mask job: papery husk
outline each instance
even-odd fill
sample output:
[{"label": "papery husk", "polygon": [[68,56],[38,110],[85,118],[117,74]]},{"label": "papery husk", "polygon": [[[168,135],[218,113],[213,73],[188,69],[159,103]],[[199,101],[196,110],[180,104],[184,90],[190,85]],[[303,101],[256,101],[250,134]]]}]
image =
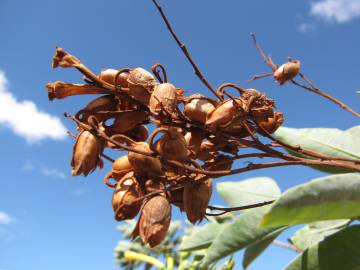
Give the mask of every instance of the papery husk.
[{"label": "papery husk", "polygon": [[191,152],[191,157],[196,158],[198,154],[200,151],[200,147],[202,142],[205,137],[204,133],[202,131],[198,130],[194,130],[187,132],[184,136],[188,150]]},{"label": "papery husk", "polygon": [[189,118],[194,121],[198,122],[204,125],[208,116],[215,108],[215,106],[216,102],[213,101],[208,98],[202,96],[197,94],[198,95],[189,96],[191,97],[187,98],[186,103],[184,107],[184,114]]},{"label": "papery husk", "polygon": [[87,119],[91,116],[95,116],[98,121],[98,122],[102,122],[105,119],[101,116],[104,114],[98,114],[98,112],[106,112],[113,111],[117,110],[118,102],[116,98],[112,95],[104,95],[93,100],[89,103],[75,115],[76,118],[83,122],[87,122]]},{"label": "papery husk", "polygon": [[86,176],[90,173],[96,169],[96,167],[103,168],[103,162],[100,157],[104,147],[104,141],[100,138],[97,137],[88,131],[84,130],[78,135],[75,143],[73,149],[73,155],[71,163],[72,169],[72,175],[75,176],[82,174]]},{"label": "papery husk", "polygon": [[[105,69],[104,71],[103,69],[99,75],[99,78],[104,81],[110,84],[115,85],[115,78],[119,71],[120,70],[112,69]],[[128,73],[123,72],[121,73],[120,73],[117,79],[117,85],[124,88],[128,88],[128,83],[127,81],[128,77]]]},{"label": "papery husk", "polygon": [[283,84],[287,81],[291,80],[299,74],[301,65],[301,62],[297,60],[292,60],[282,65],[276,70],[275,69],[274,75],[273,75],[276,82],[277,82],[281,85]]},{"label": "papery husk", "polygon": [[[164,174],[160,160],[157,158],[129,151],[131,152],[128,153],[128,157],[131,164],[134,169],[135,173],[140,176],[147,177],[155,177],[160,176]],[[141,150],[145,152],[151,153],[152,152],[149,146],[146,142],[138,142],[135,144],[131,146],[135,148],[136,149]]]},{"label": "papery husk", "polygon": [[159,114],[172,116],[174,113],[176,109],[177,103],[177,95],[175,86],[169,83],[162,83],[155,86],[150,98],[149,105],[150,111],[155,115],[159,115]]},{"label": "papery husk", "polygon": [[165,190],[165,184],[158,179],[154,178],[152,179],[148,179],[144,181],[144,186],[143,188],[146,194],[153,192],[156,192],[160,190]]},{"label": "papery husk", "polygon": [[205,214],[212,192],[212,183],[210,179],[209,180],[194,182],[190,182],[185,184],[183,198],[184,205],[184,209],[187,215],[189,221],[194,224],[199,221],[199,222],[204,218]]},{"label": "papery husk", "polygon": [[[270,134],[274,133],[283,123],[284,121],[284,117],[282,113],[280,112],[274,112],[273,116],[268,118],[257,121],[257,124]],[[260,129],[258,129],[258,132],[263,135],[267,135]]]},{"label": "papery husk", "polygon": [[138,182],[134,176],[134,172],[128,172],[123,178],[119,180],[118,184],[116,186],[112,199],[113,210],[115,211],[115,218],[117,221],[129,219],[133,219],[137,215],[140,210],[142,201],[138,199],[142,196],[141,188]]},{"label": "papery husk", "polygon": [[130,163],[127,155],[125,155],[121,157],[116,159],[113,163],[112,166],[111,175],[112,173],[112,178],[118,181],[128,173],[133,170],[133,168]]},{"label": "papery husk", "polygon": [[79,95],[90,94],[105,94],[108,92],[102,88],[89,84],[70,84],[59,81],[55,81],[57,82],[49,83],[46,85],[48,93],[48,99],[51,100],[57,99],[61,99],[65,98],[69,96]]},{"label": "papery husk", "polygon": [[58,47],[56,50],[52,60],[52,66],[53,68],[57,68],[59,66],[63,68],[67,68],[76,67],[80,65],[81,65],[81,63],[79,59],[72,55],[68,53],[64,50],[63,49]]},{"label": "papery husk", "polygon": [[208,161],[204,164],[203,169],[210,171],[220,171],[231,170],[232,164],[233,164],[233,160],[230,157],[222,155],[219,155],[215,157],[215,158]]},{"label": "papery husk", "polygon": [[169,227],[171,220],[171,205],[167,199],[163,196],[154,196],[146,202],[142,208],[140,217],[139,221],[139,231],[141,239],[144,244],[149,244],[151,248],[159,245],[165,237]]},{"label": "papery husk", "polygon": [[[172,190],[168,192],[169,197],[168,198],[170,202],[171,203],[177,207],[178,207],[181,212],[185,211],[184,210],[183,196],[184,192],[184,188],[180,188],[178,189]],[[175,185],[174,187],[176,187]]]},{"label": "papery husk", "polygon": [[144,125],[139,125],[137,126],[125,133],[125,135],[129,137],[133,140],[137,142],[146,141],[148,137],[148,130],[146,126]]},{"label": "papery husk", "polygon": [[123,89],[121,90],[126,92],[135,99],[147,106],[149,105],[149,102],[151,94],[154,88],[158,83],[155,79],[153,75],[149,72],[142,68],[135,68],[130,71],[128,76],[127,83],[128,81],[129,90]]},{"label": "papery husk", "polygon": [[109,125],[107,125],[105,121],[106,134],[114,134],[127,132],[131,130],[143,122],[147,119],[149,115],[148,112],[141,110],[135,110],[133,111],[129,111],[107,112],[109,113],[104,112],[104,118],[106,118],[106,122],[107,121],[111,119],[115,119],[114,120],[113,124]]}]

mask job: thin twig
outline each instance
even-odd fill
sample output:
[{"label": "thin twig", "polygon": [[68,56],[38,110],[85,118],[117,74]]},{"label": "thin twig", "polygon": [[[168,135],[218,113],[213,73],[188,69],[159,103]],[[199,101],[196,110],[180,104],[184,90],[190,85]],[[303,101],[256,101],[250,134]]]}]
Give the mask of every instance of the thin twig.
[{"label": "thin twig", "polygon": [[218,207],[209,205],[207,208],[211,210],[222,211],[221,213],[206,213],[206,215],[211,216],[217,216],[222,215],[229,212],[239,211],[249,209],[261,207],[272,203],[275,201],[273,200],[269,201],[265,201],[261,203],[259,203],[248,205],[236,207]]},{"label": "thin twig", "polygon": [[216,92],[215,90],[203,75],[194,61],[191,56],[185,44],[181,42],[177,35],[174,31],[170,23],[162,9],[162,7],[158,4],[156,0],[152,0],[152,1],[158,10],[169,31],[176,42],[190,63],[193,68],[195,73],[198,77],[203,83],[219,100],[223,100]]}]

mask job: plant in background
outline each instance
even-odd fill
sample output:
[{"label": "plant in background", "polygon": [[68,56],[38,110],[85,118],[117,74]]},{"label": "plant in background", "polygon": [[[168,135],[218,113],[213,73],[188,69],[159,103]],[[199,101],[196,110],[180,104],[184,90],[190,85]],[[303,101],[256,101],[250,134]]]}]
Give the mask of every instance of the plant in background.
[{"label": "plant in background", "polygon": [[[281,127],[286,117],[274,108],[276,102],[255,88],[246,89],[232,83],[224,83],[216,89],[207,81],[195,63],[186,47],[179,39],[158,3],[153,0],[171,34],[194,69],[195,73],[215,98],[205,97],[198,94],[187,96],[185,90],[170,83],[165,68],[157,62],[151,69],[152,73],[141,68],[105,69],[97,75],[90,70],[77,58],[61,48],[57,48],[52,63],[53,67],[75,68],[84,75],[85,84],[70,84],[57,81],[47,85],[49,99],[54,100],[76,95],[93,94],[100,95],[74,115],[64,114],[77,124],[78,135],[69,134],[76,138],[71,165],[73,175],[87,175],[98,168],[102,168],[104,158],[112,163],[112,169],[104,178],[105,184],[114,189],[112,204],[116,221],[131,220],[138,216],[137,222],[132,222],[131,231],[123,229],[125,237],[133,239],[133,244],[121,245],[117,248],[121,262],[130,270],[142,261],[160,267],[161,262],[149,257],[163,255],[168,269],[172,269],[174,265],[181,268],[184,261],[191,263],[196,262],[196,268],[212,269],[218,261],[242,249],[246,249],[243,264],[245,268],[286,229],[298,224],[308,224],[294,235],[286,246],[301,254],[285,269],[353,269],[360,264],[356,240],[360,238],[360,227],[353,223],[360,215],[360,126],[345,131],[324,128],[296,129]],[[308,166],[331,174],[291,189],[282,194],[273,180],[265,178],[236,182],[222,182],[215,186],[230,207],[209,206],[214,179],[254,170],[293,165]],[[272,75],[280,85],[290,82],[303,89],[324,97],[360,119],[360,114],[342,102],[317,88],[301,71],[300,61],[290,59],[280,67],[267,57],[253,35],[254,44],[273,73],[253,76],[253,80]],[[196,229],[180,240],[175,224],[171,225],[171,213],[173,205],[186,212],[189,221],[194,224],[208,217],[210,223]],[[200,253],[191,253],[191,258],[174,256],[179,241],[179,251],[187,252],[201,249]],[[104,153],[106,149],[129,152],[115,159]],[[240,211],[241,215],[233,214],[223,222],[210,218]],[[233,168],[236,159],[247,163],[245,167]],[[144,244],[149,244],[153,249],[141,247],[138,236]],[[228,89],[236,89],[236,95],[231,94]],[[233,263],[231,258],[227,264],[230,268]],[[299,76],[304,82],[295,81]]]}]

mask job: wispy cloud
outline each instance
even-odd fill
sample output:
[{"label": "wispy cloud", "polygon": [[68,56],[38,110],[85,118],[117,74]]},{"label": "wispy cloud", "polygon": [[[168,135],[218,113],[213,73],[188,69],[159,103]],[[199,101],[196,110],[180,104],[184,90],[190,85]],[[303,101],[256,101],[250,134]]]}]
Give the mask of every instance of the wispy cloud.
[{"label": "wispy cloud", "polygon": [[360,0],[321,0],[312,3],[311,6],[310,13],[311,15],[319,17],[328,21],[334,21],[338,23],[344,23],[349,21],[355,18],[360,16]]},{"label": "wispy cloud", "polygon": [[59,118],[42,111],[38,108],[34,102],[27,100],[19,101],[8,89],[8,82],[3,71],[0,70],[0,126],[4,126],[12,130],[16,134],[24,138],[31,143],[39,141],[48,138],[58,140],[66,138],[66,130]]},{"label": "wispy cloud", "polygon": [[1,211],[0,212],[0,225],[6,225],[11,224],[14,220],[10,215],[5,212]]},{"label": "wispy cloud", "polygon": [[66,174],[55,168],[49,168],[43,167],[41,170],[41,174],[48,177],[52,177],[61,179],[65,179],[66,178]]}]

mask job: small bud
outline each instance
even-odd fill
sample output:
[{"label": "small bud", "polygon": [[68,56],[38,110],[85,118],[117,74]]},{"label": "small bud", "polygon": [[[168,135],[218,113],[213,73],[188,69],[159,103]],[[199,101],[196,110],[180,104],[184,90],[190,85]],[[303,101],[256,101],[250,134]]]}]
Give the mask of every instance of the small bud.
[{"label": "small bud", "polygon": [[155,196],[145,203],[142,209],[141,214],[139,221],[139,232],[142,240],[144,244],[148,244],[152,247],[154,247],[161,243],[165,237],[170,224],[171,218],[171,206],[169,202],[165,197],[161,196]]},{"label": "small bud", "polygon": [[301,62],[297,60],[291,60],[286,63],[280,66],[274,73],[274,78],[280,85],[284,84],[287,81],[291,80],[299,74],[300,70]]},{"label": "small bud", "polygon": [[86,176],[91,172],[95,170],[97,166],[102,169],[103,163],[101,159],[100,160],[100,155],[103,149],[104,145],[103,140],[97,137],[88,131],[84,130],[77,137],[76,143],[74,144],[73,151],[73,157],[71,162],[72,170],[72,175],[75,176],[82,174]]},{"label": "small bud", "polygon": [[65,68],[76,67],[76,66],[81,64],[81,62],[74,56],[68,53],[64,50],[61,48],[57,48],[52,61],[52,66],[53,68],[57,68],[59,66],[63,68]]},{"label": "small bud", "polygon": [[200,221],[204,218],[205,214],[212,192],[212,184],[210,179],[206,180],[207,181],[191,182],[186,184],[184,190],[183,199],[184,205],[184,209],[187,215],[189,221],[194,224],[198,221]]}]

